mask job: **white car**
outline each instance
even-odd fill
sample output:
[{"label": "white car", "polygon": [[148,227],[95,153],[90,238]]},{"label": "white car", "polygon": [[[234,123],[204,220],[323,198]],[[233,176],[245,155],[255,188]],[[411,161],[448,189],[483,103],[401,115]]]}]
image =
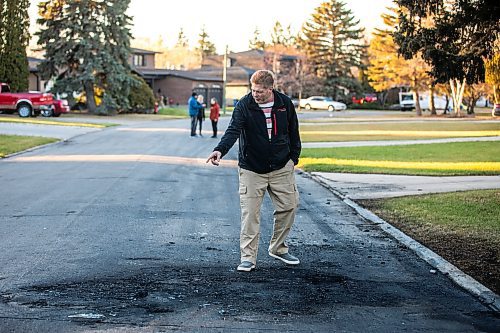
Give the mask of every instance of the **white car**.
[{"label": "white car", "polygon": [[316,109],[326,109],[329,111],[337,111],[346,110],[347,106],[343,103],[335,101],[331,97],[317,96],[312,96],[308,98],[300,100],[300,107],[307,110]]}]

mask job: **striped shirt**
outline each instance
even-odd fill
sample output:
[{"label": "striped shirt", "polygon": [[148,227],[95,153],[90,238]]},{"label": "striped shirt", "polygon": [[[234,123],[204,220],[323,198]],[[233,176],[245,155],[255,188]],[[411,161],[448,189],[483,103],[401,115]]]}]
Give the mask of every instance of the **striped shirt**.
[{"label": "striped shirt", "polygon": [[274,101],[269,102],[264,104],[259,104],[259,106],[262,110],[265,116],[269,140],[271,140],[273,125],[271,116],[272,106],[274,105]]}]

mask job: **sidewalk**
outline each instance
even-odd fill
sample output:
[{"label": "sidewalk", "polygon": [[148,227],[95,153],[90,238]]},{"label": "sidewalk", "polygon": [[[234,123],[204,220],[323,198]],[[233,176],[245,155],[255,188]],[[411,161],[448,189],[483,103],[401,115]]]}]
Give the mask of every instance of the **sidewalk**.
[{"label": "sidewalk", "polygon": [[410,195],[417,195],[429,193],[436,193],[462,191],[480,189],[491,189],[500,188],[500,176],[458,176],[446,177],[424,176],[413,176],[368,174],[334,173],[316,172],[312,172],[313,177],[317,177],[346,197],[352,199],[370,199],[396,197]]},{"label": "sidewalk", "polygon": [[[339,193],[351,199],[369,199],[395,197],[420,194],[462,191],[480,189],[491,189],[500,188],[500,176],[457,176],[447,177],[425,176],[414,176],[367,174],[337,173],[313,172],[311,174],[331,187],[336,189]],[[495,136],[491,137],[453,138],[420,140],[366,141],[331,142],[315,142],[303,143],[303,148],[351,147],[368,146],[380,146],[403,145],[457,142],[488,141],[500,141],[500,136]]]}]

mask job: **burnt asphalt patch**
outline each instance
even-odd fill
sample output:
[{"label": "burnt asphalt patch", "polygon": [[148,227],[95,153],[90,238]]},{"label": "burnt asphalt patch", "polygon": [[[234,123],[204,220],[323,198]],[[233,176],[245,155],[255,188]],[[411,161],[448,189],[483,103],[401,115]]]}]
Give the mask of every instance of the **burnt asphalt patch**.
[{"label": "burnt asphalt patch", "polygon": [[[210,265],[196,267],[192,263],[168,265],[160,258],[152,257],[128,258],[124,260],[144,263],[144,267],[137,267],[118,275],[52,284],[28,286],[2,293],[0,301],[7,305],[29,309],[30,316],[40,319],[58,317],[58,320],[71,321],[79,325],[126,325],[130,326],[171,325],[188,329],[200,320],[212,323],[223,323],[277,324],[292,328],[298,323],[330,326],[347,310],[357,314],[361,311],[391,312],[398,308],[405,312],[414,311],[422,306],[433,308],[429,313],[433,320],[449,320],[475,325],[482,331],[493,332],[498,319],[492,311],[488,313],[481,311],[458,314],[439,299],[444,295],[438,284],[423,285],[410,281],[391,281],[374,279],[355,279],[342,273],[350,270],[334,260],[338,255],[339,249],[333,245],[305,246],[295,249],[293,253],[303,258],[307,256],[307,262],[297,267],[286,266],[271,258],[262,261],[254,272],[242,273],[226,266]],[[425,295],[425,300],[415,301],[407,297],[417,291]],[[353,262],[353,266],[363,266],[362,262]],[[386,323],[391,318],[383,318]],[[200,318],[192,322],[193,317]]]}]

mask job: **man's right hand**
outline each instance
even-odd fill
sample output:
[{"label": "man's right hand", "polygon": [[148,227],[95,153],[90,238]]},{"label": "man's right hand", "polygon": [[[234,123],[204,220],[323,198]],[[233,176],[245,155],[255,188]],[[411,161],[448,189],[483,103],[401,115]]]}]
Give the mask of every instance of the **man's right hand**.
[{"label": "man's right hand", "polygon": [[217,151],[213,151],[209,156],[206,162],[206,163],[210,162],[214,165],[218,166],[220,163],[221,158],[222,154],[221,152]]}]

